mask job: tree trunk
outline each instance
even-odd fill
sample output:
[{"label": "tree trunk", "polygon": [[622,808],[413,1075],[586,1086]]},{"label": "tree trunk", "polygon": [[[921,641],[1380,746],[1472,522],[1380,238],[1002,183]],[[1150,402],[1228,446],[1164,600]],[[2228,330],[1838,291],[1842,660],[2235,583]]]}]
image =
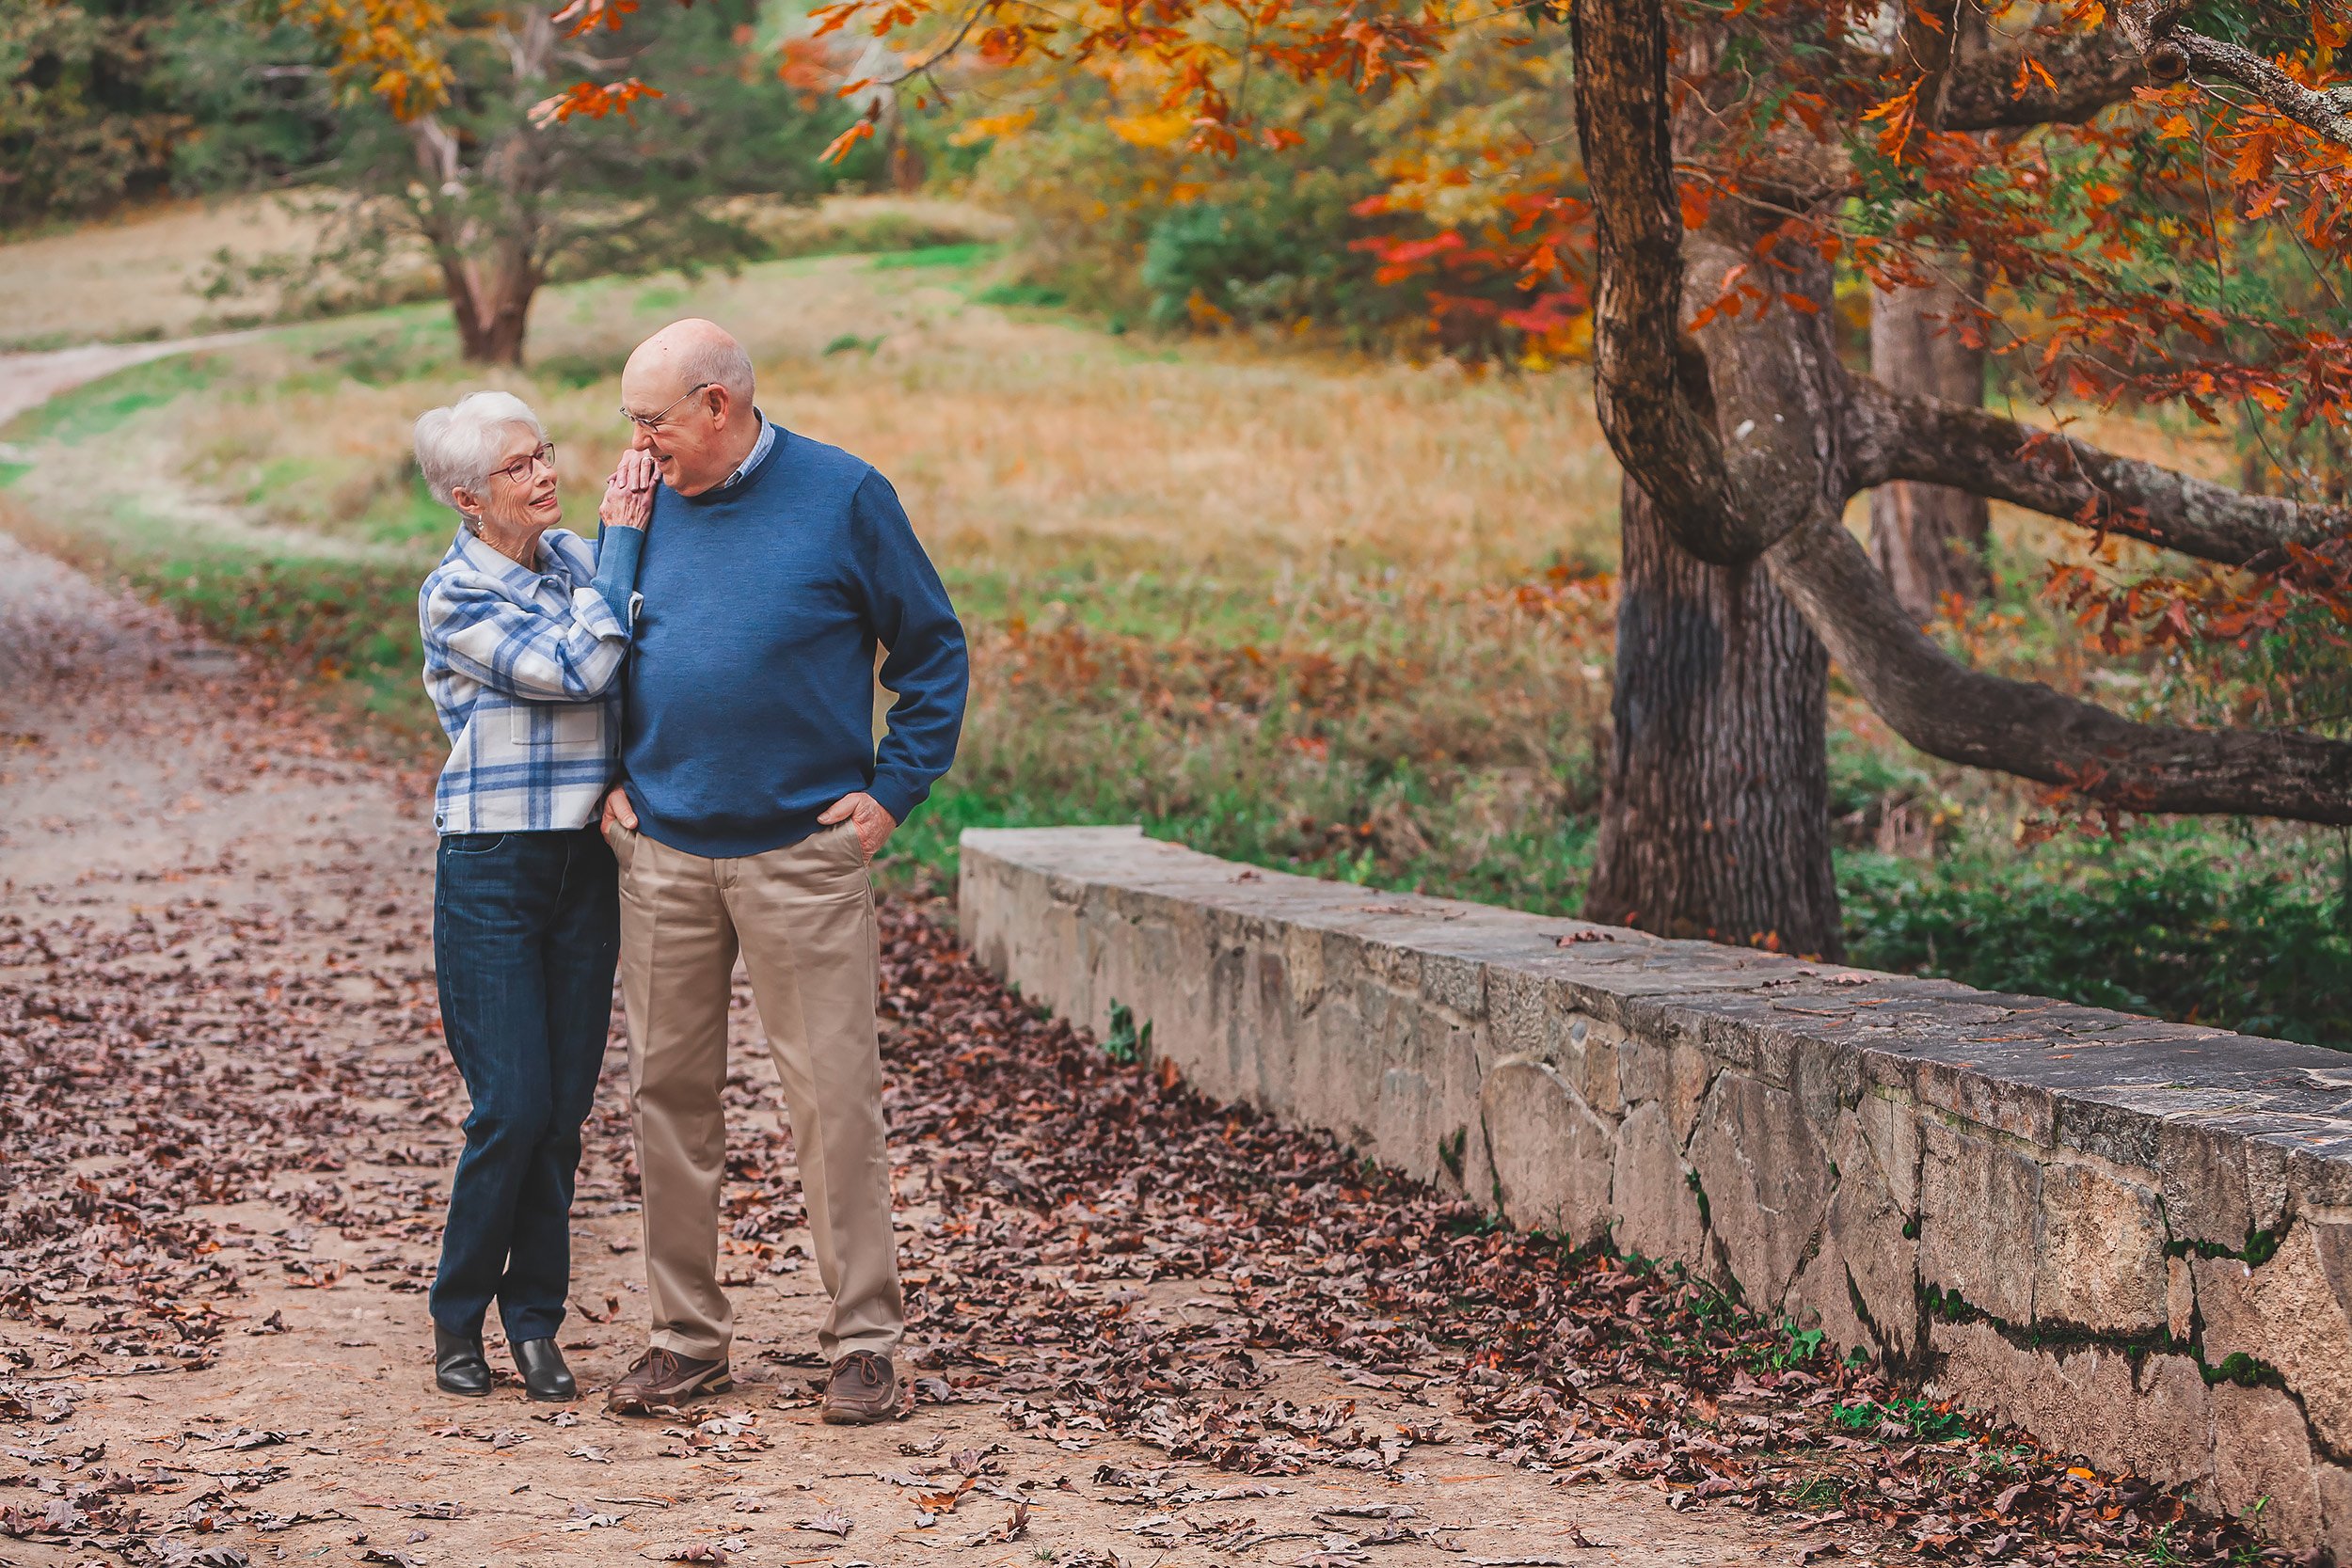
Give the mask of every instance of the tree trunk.
[{"label": "tree trunk", "polygon": [[1649,500],[1629,479],[1621,485],[1623,544],[1613,711],[1613,738],[1605,779],[1597,861],[1584,916],[1676,937],[1697,937],[1836,958],[1842,954],[1840,909],[1831,863],[1825,736],[1827,657],[1822,645],[1758,565],[1711,567],[1674,546]]},{"label": "tree trunk", "polygon": [[[1988,597],[1992,585],[1988,558],[1989,502],[1965,491],[1910,482],[1893,482],[1871,492],[1870,554],[1906,611],[1923,624],[1934,619],[1950,594],[1970,605]],[[1982,405],[1986,355],[1961,341],[1950,320],[1965,304],[1949,284],[1875,294],[1871,303],[1871,373],[1890,388],[1971,408]]]},{"label": "tree trunk", "polygon": [[536,291],[536,280],[526,273],[501,273],[483,320],[482,353],[467,356],[479,362],[517,367],[521,366],[530,307]]},{"label": "tree trunk", "polygon": [[526,271],[500,270],[485,283],[479,267],[444,265],[444,280],[459,338],[462,357],[469,363],[519,367],[522,363],[529,311],[538,282]]}]

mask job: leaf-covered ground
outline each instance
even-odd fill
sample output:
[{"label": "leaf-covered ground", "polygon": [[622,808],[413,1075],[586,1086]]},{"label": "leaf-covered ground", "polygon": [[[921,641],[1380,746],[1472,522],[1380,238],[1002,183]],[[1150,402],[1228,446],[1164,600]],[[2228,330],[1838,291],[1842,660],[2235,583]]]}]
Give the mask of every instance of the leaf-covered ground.
[{"label": "leaf-covered ground", "polygon": [[[915,1312],[908,1418],[866,1432],[818,1426],[809,1390],[818,1295],[791,1157],[747,999],[739,997],[724,1268],[741,1308],[736,1394],[650,1421],[431,1392],[422,1301],[462,1099],[436,1036],[425,929],[430,863],[416,782],[345,756],[258,668],[214,655],[38,558],[0,546],[0,1564],[875,1562],[1247,1564],[2189,1560],[2237,1549],[2167,1497],[1975,1429],[1707,1292],[1609,1259],[1576,1258],[1360,1164],[1327,1141],[1194,1096],[1168,1070],[1115,1062],[1093,1041],[1031,1011],[968,962],[932,909],[888,907],[885,1013],[904,1260]],[[592,1386],[616,1375],[644,1342],[633,1177],[616,1078],[607,1078],[580,1187],[571,1357]]]}]

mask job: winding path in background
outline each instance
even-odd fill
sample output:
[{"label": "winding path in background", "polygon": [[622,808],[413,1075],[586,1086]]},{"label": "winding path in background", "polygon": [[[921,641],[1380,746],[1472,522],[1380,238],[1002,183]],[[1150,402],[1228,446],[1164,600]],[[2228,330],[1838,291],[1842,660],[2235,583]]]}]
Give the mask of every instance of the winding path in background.
[{"label": "winding path in background", "polygon": [[256,333],[244,331],[151,342],[89,344],[61,350],[0,354],[0,427],[62,392],[123,369],[183,353],[252,338]]}]

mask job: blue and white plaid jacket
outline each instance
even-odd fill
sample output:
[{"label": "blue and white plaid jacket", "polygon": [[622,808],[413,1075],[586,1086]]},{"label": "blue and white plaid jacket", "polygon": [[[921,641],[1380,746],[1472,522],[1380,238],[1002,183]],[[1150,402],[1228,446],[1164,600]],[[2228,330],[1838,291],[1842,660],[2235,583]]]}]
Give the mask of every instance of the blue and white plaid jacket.
[{"label": "blue and white plaid jacket", "polygon": [[441,834],[579,829],[595,820],[614,768],[619,732],[620,674],[629,631],[592,584],[596,558],[590,545],[569,531],[551,530],[542,536],[541,572],[530,571],[463,530],[419,592],[426,689],[453,746],[436,790],[435,824]]}]

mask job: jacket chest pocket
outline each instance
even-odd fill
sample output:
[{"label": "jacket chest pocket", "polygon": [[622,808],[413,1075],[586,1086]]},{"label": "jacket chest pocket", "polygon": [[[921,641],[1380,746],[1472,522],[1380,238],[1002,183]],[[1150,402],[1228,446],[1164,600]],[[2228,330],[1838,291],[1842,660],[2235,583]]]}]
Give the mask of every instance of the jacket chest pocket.
[{"label": "jacket chest pocket", "polygon": [[566,704],[541,703],[518,705],[509,709],[510,739],[516,747],[564,757],[599,754],[605,740],[601,703]]}]

